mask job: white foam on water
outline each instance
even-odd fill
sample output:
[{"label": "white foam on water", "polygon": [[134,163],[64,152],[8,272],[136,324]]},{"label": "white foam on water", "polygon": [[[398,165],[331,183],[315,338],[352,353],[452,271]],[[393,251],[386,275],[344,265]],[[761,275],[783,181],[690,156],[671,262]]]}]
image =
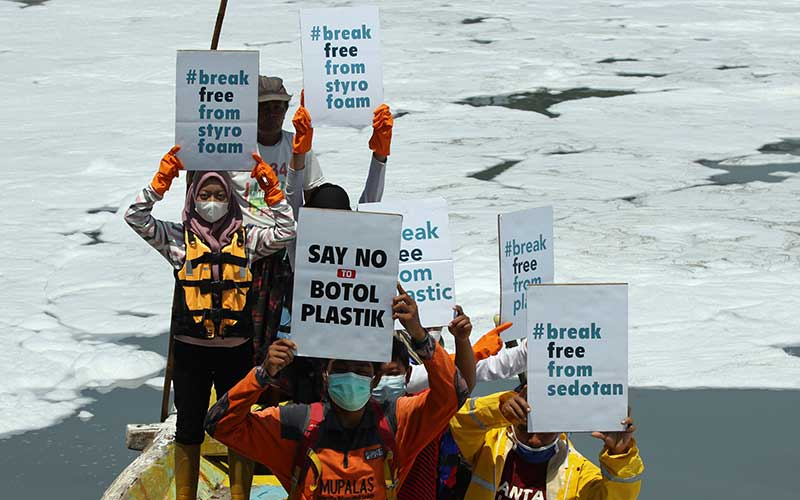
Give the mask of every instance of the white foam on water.
[{"label": "white foam on water", "polygon": [[[800,388],[800,358],[789,356],[781,347],[800,344],[795,314],[800,273],[800,221],[796,215],[800,178],[791,168],[770,174],[785,181],[714,185],[708,178],[726,171],[702,167],[695,160],[727,160],[722,166],[792,163],[796,156],[758,154],[759,146],[797,135],[800,89],[794,48],[800,43],[796,1],[757,1],[507,2],[452,1],[444,5],[402,0],[381,6],[385,92],[392,109],[409,113],[396,120],[385,199],[410,199],[444,195],[449,201],[456,262],[457,296],[476,324],[475,338],[488,328],[498,305],[496,213],[534,206],[555,206],[556,279],[563,282],[630,282],[630,383],[635,386]],[[3,233],[0,358],[0,437],[47,426],[78,412],[88,403],[81,390],[159,384],[164,357],[117,342],[126,336],[156,336],[168,330],[172,280],[169,265],[126,227],[120,216],[137,191],[147,183],[173,139],[175,49],[206,48],[217,9],[194,2],[54,1],[22,10],[17,2],[0,2],[0,37],[2,162],[7,196],[0,197]],[[261,73],[282,74],[291,93],[298,94],[302,81],[296,3],[277,10],[254,2],[229,5],[220,48],[261,50]],[[314,146],[328,178],[345,186],[355,199],[367,172],[369,130],[318,129]],[[574,100],[550,107],[559,117],[500,107],[470,107],[455,102],[470,97],[579,87],[637,91],[635,95]],[[182,189],[173,189],[155,211],[158,217],[177,219],[182,203]],[[466,176],[509,159],[521,161],[489,182]],[[606,58],[639,59],[601,65]],[[616,73],[666,74],[662,76],[621,76]]]}]

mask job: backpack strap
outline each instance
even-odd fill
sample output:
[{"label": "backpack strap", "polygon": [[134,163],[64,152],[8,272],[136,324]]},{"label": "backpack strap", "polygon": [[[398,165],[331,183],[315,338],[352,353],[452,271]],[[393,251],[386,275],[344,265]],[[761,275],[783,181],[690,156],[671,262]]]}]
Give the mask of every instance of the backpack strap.
[{"label": "backpack strap", "polygon": [[[396,500],[398,493],[398,479],[399,467],[395,449],[397,449],[395,432],[382,406],[375,400],[371,398],[370,402],[377,418],[377,427],[379,438],[384,449],[384,476],[387,500]],[[394,406],[390,406],[389,409],[394,411]]]},{"label": "backpack strap", "polygon": [[309,405],[309,410],[308,421],[302,437],[296,451],[294,462],[292,469],[293,473],[289,495],[287,500],[295,500],[300,498],[303,490],[299,487],[307,474],[309,468],[313,463],[316,468],[318,475],[321,471],[321,465],[314,449],[319,440],[320,429],[320,425],[324,417],[324,406],[322,402],[317,402]]}]

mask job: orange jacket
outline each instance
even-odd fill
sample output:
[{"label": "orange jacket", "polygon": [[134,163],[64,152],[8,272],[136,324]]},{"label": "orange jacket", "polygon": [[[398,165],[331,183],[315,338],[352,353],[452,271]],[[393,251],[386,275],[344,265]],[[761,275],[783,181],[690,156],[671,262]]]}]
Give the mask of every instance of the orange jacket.
[{"label": "orange jacket", "polygon": [[[273,380],[263,367],[256,367],[209,410],[205,429],[216,439],[238,452],[269,467],[287,491],[290,491],[296,451],[301,442],[309,414],[309,405],[291,405],[267,408],[256,413],[249,410],[260,394]],[[384,455],[377,428],[377,416],[371,404],[367,405],[361,424],[355,429],[346,430],[340,426],[327,403],[325,417],[321,423],[316,453],[322,469],[319,477],[310,470],[303,478],[301,499],[384,500],[386,496],[384,472]],[[415,456],[444,430],[467,396],[465,384],[445,350],[428,337],[417,350],[427,369],[431,390],[415,396],[403,397],[383,408],[395,432],[398,482],[402,483],[411,468]]]}]

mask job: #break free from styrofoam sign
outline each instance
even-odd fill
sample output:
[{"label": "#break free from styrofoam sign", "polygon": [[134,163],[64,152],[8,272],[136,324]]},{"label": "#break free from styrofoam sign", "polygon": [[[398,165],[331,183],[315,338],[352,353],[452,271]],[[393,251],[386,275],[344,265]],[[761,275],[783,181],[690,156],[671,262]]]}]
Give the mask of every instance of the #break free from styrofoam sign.
[{"label": "#break free from styrofoam sign", "polygon": [[298,347],[298,355],[323,358],[384,362],[391,360],[393,328],[392,302],[397,293],[397,283],[402,215],[367,213],[321,209],[301,208],[298,217],[298,225],[292,309],[291,337]]},{"label": "#break free from styrofoam sign", "polygon": [[181,146],[178,156],[187,170],[212,170],[249,171],[253,166],[252,153],[257,151],[257,94],[259,63],[259,53],[254,51],[178,50],[177,58],[175,143]]},{"label": "#break free from styrofoam sign", "polygon": [[[447,325],[453,318],[453,309],[455,302],[454,268],[451,249],[447,203],[442,197],[429,199],[359,204],[359,210],[367,212],[398,213],[403,215],[403,225],[401,236],[399,279],[403,287],[417,303],[421,322],[424,327],[438,327]],[[401,328],[397,322],[396,328]]]},{"label": "#break free from styrofoam sign", "polygon": [[512,322],[513,326],[503,333],[505,339],[517,339],[526,336],[525,326],[527,299],[525,292],[528,285],[535,284],[552,283],[554,279],[553,224],[553,207],[541,207],[498,215],[501,303],[500,314],[502,323]]},{"label": "#break free from styrofoam sign", "polygon": [[619,431],[625,428],[621,423],[627,416],[628,398],[628,284],[577,284],[573,285],[549,284],[528,286],[527,328],[528,332],[528,402],[533,409],[528,418],[528,431],[533,432],[564,432]]},{"label": "#break free from styrofoam sign", "polygon": [[372,124],[373,110],[383,102],[383,81],[381,57],[379,13],[377,7],[347,7],[343,8],[326,8],[304,9],[300,11],[301,40],[305,102],[314,126],[321,124],[362,128]]}]

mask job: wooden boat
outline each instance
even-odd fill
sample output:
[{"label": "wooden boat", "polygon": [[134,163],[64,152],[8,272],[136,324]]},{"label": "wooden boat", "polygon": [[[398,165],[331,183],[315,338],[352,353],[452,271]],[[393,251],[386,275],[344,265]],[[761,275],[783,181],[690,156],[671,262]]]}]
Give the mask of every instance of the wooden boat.
[{"label": "wooden boat", "polygon": [[[173,413],[163,424],[141,425],[128,425],[126,440],[128,448],[142,451],[141,455],[134,460],[116,479],[104,493],[102,500],[171,500],[175,498],[174,472],[173,464],[175,421],[176,417]],[[201,448],[200,475],[197,498],[201,500],[225,500],[230,498],[227,470],[227,448],[208,436]],[[258,469],[253,479],[253,485],[250,498],[261,500],[284,500],[287,494],[274,475],[258,474]]]}]

